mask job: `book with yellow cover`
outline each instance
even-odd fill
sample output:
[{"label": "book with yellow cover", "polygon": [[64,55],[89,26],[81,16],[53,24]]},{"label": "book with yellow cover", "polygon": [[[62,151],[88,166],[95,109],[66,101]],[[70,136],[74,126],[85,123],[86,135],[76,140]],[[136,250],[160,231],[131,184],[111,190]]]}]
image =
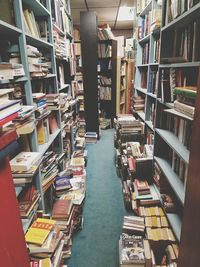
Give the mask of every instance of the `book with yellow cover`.
[{"label": "book with yellow cover", "polygon": [[38,218],[31,226],[27,232],[25,236],[25,239],[27,243],[29,243],[41,245],[44,243],[50,232],[54,227],[55,225],[55,220],[46,219],[42,218]]},{"label": "book with yellow cover", "polygon": [[52,264],[50,258],[47,258],[43,259],[32,261],[30,263],[30,267],[52,267]]}]

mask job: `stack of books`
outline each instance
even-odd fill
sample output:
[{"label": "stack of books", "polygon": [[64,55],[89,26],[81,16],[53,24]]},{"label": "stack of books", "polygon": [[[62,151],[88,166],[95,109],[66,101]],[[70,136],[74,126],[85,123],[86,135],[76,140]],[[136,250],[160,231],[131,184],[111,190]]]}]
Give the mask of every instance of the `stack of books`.
[{"label": "stack of books", "polygon": [[46,94],[46,99],[47,99],[46,103],[47,101],[47,106],[49,110],[58,110],[59,108],[59,94]]},{"label": "stack of books", "polygon": [[95,132],[86,132],[85,136],[85,140],[86,144],[93,144],[97,142],[97,133]]},{"label": "stack of books", "polygon": [[56,192],[57,197],[61,197],[60,196],[67,193],[68,190],[72,188],[72,186],[70,182],[70,178],[74,177],[73,176],[73,174],[71,170],[70,169],[65,171],[64,171],[60,173],[56,176],[55,182],[55,186]]},{"label": "stack of books", "polygon": [[5,62],[1,62],[0,65],[0,81],[12,80],[18,77],[24,76],[25,74],[24,69],[22,64],[17,63]]},{"label": "stack of books", "polygon": [[144,111],[145,103],[145,99],[140,96],[134,96],[133,99],[133,108],[135,112],[139,112]]},{"label": "stack of books", "polygon": [[42,93],[34,93],[32,94],[33,98],[33,103],[36,110],[36,116],[38,120],[40,120],[44,118],[45,117],[50,114],[50,112],[47,108],[47,103],[46,94]]},{"label": "stack of books", "polygon": [[47,64],[48,60],[48,59],[45,60],[43,56],[36,47],[29,45],[27,45],[28,62],[29,66],[29,70],[31,77],[42,77],[47,75],[49,71],[49,65]]},{"label": "stack of books", "polygon": [[124,220],[122,230],[123,228],[123,232],[134,234],[137,233],[141,233],[139,234],[144,235],[145,229],[145,224],[144,219],[143,217],[135,216],[124,216]]},{"label": "stack of books", "polygon": [[[64,245],[63,234],[56,225],[56,221],[54,220],[43,218],[37,218],[28,230],[25,236],[25,239],[27,243],[29,250],[30,257],[32,260],[44,258],[48,258],[51,259],[52,266],[58,266],[61,262],[62,250]],[[54,264],[59,264],[57,265]]]},{"label": "stack of books", "polygon": [[151,205],[158,204],[160,203],[160,199],[158,195],[154,185],[148,185],[148,182],[146,181],[140,181],[136,180],[133,184],[134,184],[134,188],[136,199],[139,203],[139,205]]}]

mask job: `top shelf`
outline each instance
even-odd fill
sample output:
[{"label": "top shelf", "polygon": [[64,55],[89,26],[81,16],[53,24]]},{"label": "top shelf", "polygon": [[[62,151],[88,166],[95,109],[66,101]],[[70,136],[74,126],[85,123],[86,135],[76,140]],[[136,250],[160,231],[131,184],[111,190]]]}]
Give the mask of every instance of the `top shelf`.
[{"label": "top shelf", "polygon": [[40,16],[50,16],[50,12],[37,0],[33,1],[27,0],[22,0],[23,5],[25,4],[27,8],[28,8],[33,11],[35,15]]},{"label": "top shelf", "polygon": [[150,10],[151,12],[152,6],[152,1],[150,1],[147,6],[143,9],[139,15],[142,17],[143,16],[144,16],[149,13]]},{"label": "top shelf", "polygon": [[182,14],[161,29],[162,32],[167,30],[171,30],[175,28],[176,27],[181,27],[188,26],[188,24],[198,18],[199,18],[200,7],[200,3],[198,3],[187,11]]}]

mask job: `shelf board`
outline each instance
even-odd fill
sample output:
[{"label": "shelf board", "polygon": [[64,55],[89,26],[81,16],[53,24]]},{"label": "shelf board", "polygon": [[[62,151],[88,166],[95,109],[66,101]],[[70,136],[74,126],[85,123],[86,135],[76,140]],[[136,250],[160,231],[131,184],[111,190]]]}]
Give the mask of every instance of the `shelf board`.
[{"label": "shelf board", "polygon": [[154,131],[154,129],[152,121],[145,121],[146,125],[153,131]]},{"label": "shelf board", "polygon": [[26,36],[27,44],[28,44],[38,47],[52,48],[54,46],[50,43],[42,40],[27,33],[26,32]]},{"label": "shelf board", "polygon": [[190,117],[182,113],[177,111],[174,109],[168,109],[164,110],[164,111],[177,116],[188,120],[193,121],[193,118]]},{"label": "shelf board", "polygon": [[0,32],[1,36],[6,37],[15,37],[19,36],[22,32],[22,30],[16,27],[5,22],[1,20],[0,21]]},{"label": "shelf board", "polygon": [[70,33],[66,32],[65,34],[67,38],[73,39],[73,37]]},{"label": "shelf board", "polygon": [[180,218],[177,214],[171,213],[166,213],[168,219],[173,229],[175,235],[178,241],[180,242],[181,232],[182,223]]},{"label": "shelf board", "polygon": [[37,0],[33,1],[27,0],[22,0],[24,6],[24,4],[31,9],[29,10],[32,10],[36,16],[50,16],[50,12]]},{"label": "shelf board", "polygon": [[135,89],[140,92],[146,95],[147,93],[147,89],[139,88],[141,87],[136,87]]},{"label": "shelf board", "polygon": [[47,74],[49,75],[38,77],[32,77],[31,80],[45,79],[55,78],[56,76],[56,74]]},{"label": "shelf board", "polygon": [[139,117],[144,121],[145,121],[145,113],[143,112],[136,112]]},{"label": "shelf board", "polygon": [[165,160],[159,157],[154,156],[154,158],[160,167],[165,176],[172,188],[176,195],[180,201],[183,206],[184,204],[185,194],[184,185],[180,178],[178,176],[172,169],[169,163]]},{"label": "shelf board", "polygon": [[98,60],[108,60],[109,58],[109,60],[113,58],[111,57],[98,57]]},{"label": "shelf board", "polygon": [[142,65],[137,65],[138,68],[142,68],[147,67],[150,65],[148,64],[140,64]]},{"label": "shelf board", "polygon": [[60,88],[59,87],[58,91],[61,91],[71,86],[69,85],[71,84],[65,84]]},{"label": "shelf board", "polygon": [[18,187],[15,187],[16,196],[18,197],[21,192],[23,189],[24,188],[20,186],[16,186]]},{"label": "shelf board", "polygon": [[167,130],[157,128],[156,131],[160,136],[179,156],[180,157],[187,163],[189,163],[189,151],[180,141],[173,133]]},{"label": "shelf board", "polygon": [[105,40],[98,40],[98,43],[112,43],[112,39],[107,39]]},{"label": "shelf board", "polygon": [[157,98],[157,101],[161,104],[171,109],[174,107],[174,103],[168,102],[163,102],[162,103],[161,98]]},{"label": "shelf board", "polygon": [[149,65],[150,67],[159,66],[159,63],[149,63]]},{"label": "shelf board", "polygon": [[59,26],[54,23],[53,26],[60,35],[65,36],[65,33],[61,30]]},{"label": "shelf board", "polygon": [[39,152],[43,155],[47,150],[56,138],[61,131],[60,130],[59,128],[55,133],[51,134],[49,138],[49,142],[45,143],[46,144],[39,145]]},{"label": "shelf board", "polygon": [[150,33],[153,33],[151,34],[155,36],[156,35],[160,35],[161,28],[160,27],[155,29]]},{"label": "shelf board", "polygon": [[150,39],[151,34],[149,34],[147,35],[138,41],[139,44],[142,44],[148,42]]},{"label": "shelf board", "polygon": [[156,99],[156,95],[151,93],[147,92],[147,95],[155,99]]},{"label": "shelf board", "polygon": [[11,83],[15,83],[24,82],[28,81],[27,77],[23,76],[25,77],[20,77],[16,79],[10,80],[4,80],[0,81],[0,83],[1,85]]},{"label": "shelf board", "polygon": [[198,3],[187,11],[182,14],[175,19],[171,22],[162,28],[161,31],[171,30],[176,27],[184,27],[185,25],[188,26],[188,24],[192,21],[194,21],[194,19],[199,17],[200,7],[200,3]]},{"label": "shelf board", "polygon": [[198,61],[194,62],[188,62],[180,63],[164,64],[160,64],[159,67],[162,68],[182,68],[186,67],[184,68],[191,67],[198,67],[200,66],[200,62]]},{"label": "shelf board", "polygon": [[152,1],[150,1],[147,6],[143,9],[139,15],[142,16],[144,16],[149,13],[150,10],[151,12],[152,5]]}]

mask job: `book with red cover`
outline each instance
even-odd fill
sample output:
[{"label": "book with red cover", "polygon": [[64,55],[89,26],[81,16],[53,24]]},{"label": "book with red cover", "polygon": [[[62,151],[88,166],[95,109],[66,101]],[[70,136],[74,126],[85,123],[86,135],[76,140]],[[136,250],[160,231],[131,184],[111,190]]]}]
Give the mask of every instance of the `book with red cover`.
[{"label": "book with red cover", "polygon": [[52,219],[68,219],[72,208],[72,201],[67,199],[60,199],[56,201],[53,206],[52,215]]},{"label": "book with red cover", "polygon": [[6,130],[2,129],[4,130],[0,133],[0,150],[4,148],[13,141],[18,139],[18,136],[16,130],[12,129],[8,130],[4,129]]},{"label": "book with red cover", "polygon": [[129,170],[132,172],[136,171],[136,159],[134,158],[130,158],[132,157],[128,158],[128,162]]},{"label": "book with red cover", "polygon": [[3,119],[0,120],[0,127],[9,122],[18,117],[18,112],[16,112],[12,114]]},{"label": "book with red cover", "polygon": [[0,167],[0,212],[1,216],[0,225],[0,252],[1,266],[10,267],[16,266],[25,267],[30,267],[29,259],[26,246],[20,215],[17,200],[10,168],[8,159],[1,160]]}]

